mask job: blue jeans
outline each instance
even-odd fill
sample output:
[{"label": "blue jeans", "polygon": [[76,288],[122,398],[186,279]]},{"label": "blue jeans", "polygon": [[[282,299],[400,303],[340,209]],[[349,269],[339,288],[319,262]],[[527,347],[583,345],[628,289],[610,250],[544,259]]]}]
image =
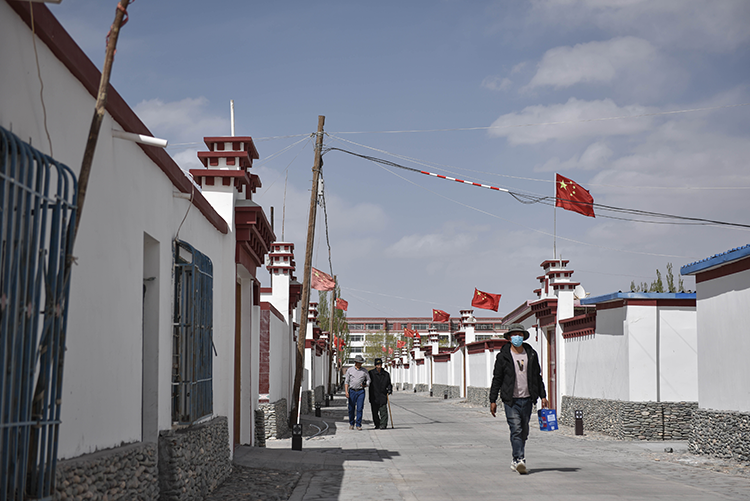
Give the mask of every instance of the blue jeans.
[{"label": "blue jeans", "polygon": [[529,423],[532,411],[532,403],[531,398],[514,398],[511,405],[504,404],[506,417],[510,430],[510,440],[512,447],[513,460],[525,459],[525,443],[528,437],[529,431]]},{"label": "blue jeans", "polygon": [[[362,419],[365,394],[365,389],[355,390],[349,389],[348,407],[349,419],[349,423],[351,426],[362,427]],[[356,423],[355,420],[355,408],[356,410]]]}]

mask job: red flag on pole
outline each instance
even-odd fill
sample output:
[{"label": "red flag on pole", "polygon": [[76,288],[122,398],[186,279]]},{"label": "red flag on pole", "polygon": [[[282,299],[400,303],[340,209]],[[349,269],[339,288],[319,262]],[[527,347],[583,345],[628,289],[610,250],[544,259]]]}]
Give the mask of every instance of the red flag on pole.
[{"label": "red flag on pole", "polygon": [[475,288],[475,292],[471,304],[474,307],[492,310],[498,312],[499,303],[501,296],[500,294],[495,294],[483,292]]},{"label": "red flag on pole", "polygon": [[393,355],[393,349],[394,348],[390,347],[388,349],[389,354],[392,355]]},{"label": "red flag on pole", "polygon": [[442,310],[437,309],[433,309],[433,322],[448,322],[450,318],[450,314]]},{"label": "red flag on pole", "polygon": [[311,288],[321,291],[331,291],[335,289],[335,282],[331,276],[313,267],[311,275]]},{"label": "red flag on pole", "polygon": [[382,348],[383,353],[384,352],[388,351],[387,350],[387,349],[384,345]]},{"label": "red flag on pole", "polygon": [[594,199],[588,191],[572,180],[562,176],[556,173],[556,207],[561,207],[567,210],[573,211],[589,217],[595,217],[593,205]]},{"label": "red flag on pole", "polygon": [[336,304],[335,308],[345,311],[347,311],[348,306],[348,302],[344,300],[341,298],[337,298],[336,300]]},{"label": "red flag on pole", "polygon": [[414,336],[416,333],[417,332],[408,328],[405,328],[404,331],[404,335],[407,337],[414,337]]}]

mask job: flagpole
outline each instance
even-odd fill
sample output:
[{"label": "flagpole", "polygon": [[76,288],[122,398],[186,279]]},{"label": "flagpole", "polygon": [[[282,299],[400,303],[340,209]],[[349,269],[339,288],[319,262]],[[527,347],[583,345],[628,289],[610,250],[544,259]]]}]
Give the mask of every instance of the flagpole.
[{"label": "flagpole", "polygon": [[556,259],[556,226],[557,194],[557,186],[556,175],[555,177],[554,183],[555,197],[555,203],[553,207],[553,215],[554,213],[553,222],[553,259]]}]

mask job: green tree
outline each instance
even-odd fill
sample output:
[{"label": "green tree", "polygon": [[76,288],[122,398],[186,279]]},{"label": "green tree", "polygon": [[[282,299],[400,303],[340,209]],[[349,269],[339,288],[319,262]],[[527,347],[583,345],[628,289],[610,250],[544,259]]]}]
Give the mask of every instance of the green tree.
[{"label": "green tree", "polygon": [[[365,350],[364,357],[368,365],[372,364],[375,358],[380,358],[384,359],[393,357],[389,354],[389,349],[393,349],[395,355],[397,350],[396,345],[401,333],[395,333],[390,331],[380,330],[375,333],[368,333],[365,342]],[[384,347],[386,351],[382,351]]]},{"label": "green tree", "polygon": [[680,276],[676,287],[675,283],[672,263],[667,263],[666,268],[666,289],[662,279],[662,275],[659,269],[656,270],[656,275],[657,277],[650,285],[646,282],[642,282],[638,285],[633,281],[631,281],[630,288],[631,292],[668,292],[672,293],[677,292],[685,292],[683,280]]},{"label": "green tree", "polygon": [[[330,297],[327,291],[319,291],[318,316],[318,322],[322,331],[326,331],[330,332],[330,338],[332,341],[334,336],[344,340],[344,349],[338,352],[339,361],[347,361],[350,355],[349,336],[349,329],[345,311],[335,308],[333,310],[333,321],[331,324],[331,310]],[[337,282],[335,292],[335,297],[340,297],[340,289]],[[333,329],[328,328],[332,323]]]}]

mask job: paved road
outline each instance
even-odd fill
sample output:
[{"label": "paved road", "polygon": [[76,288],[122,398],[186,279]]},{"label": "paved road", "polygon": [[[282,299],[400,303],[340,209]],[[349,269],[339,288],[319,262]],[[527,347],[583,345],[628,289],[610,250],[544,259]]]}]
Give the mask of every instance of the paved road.
[{"label": "paved road", "polygon": [[[521,476],[510,469],[510,448],[507,425],[502,415],[493,418],[487,409],[407,392],[396,392],[391,400],[395,422],[395,429],[373,430],[368,420],[363,431],[349,431],[342,398],[337,397],[337,406],[323,409],[323,417],[307,422],[324,430],[319,436],[304,440],[303,451],[292,451],[290,440],[270,440],[266,449],[243,447],[235,452],[235,462],[243,466],[301,472],[301,476],[292,493],[290,500],[434,500],[509,499],[517,500],[644,499],[675,500],[750,499],[750,476],[724,474],[693,465],[684,443],[623,442],[590,435],[578,438],[568,429],[544,433],[533,427],[527,447],[528,475]],[[677,453],[671,455],[664,452],[664,447],[673,447]],[[677,456],[685,458],[683,463],[676,461]]]}]

